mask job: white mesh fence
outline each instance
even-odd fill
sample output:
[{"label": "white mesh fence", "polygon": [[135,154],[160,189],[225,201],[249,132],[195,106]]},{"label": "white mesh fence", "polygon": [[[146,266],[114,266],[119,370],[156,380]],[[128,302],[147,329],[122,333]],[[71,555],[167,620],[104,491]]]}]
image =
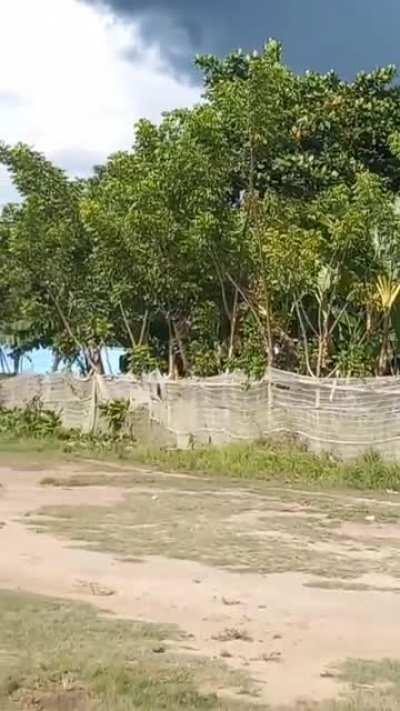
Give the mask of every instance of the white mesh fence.
[{"label": "white mesh fence", "polygon": [[39,397],[44,407],[52,409],[59,413],[65,426],[79,428],[86,432],[97,430],[101,423],[99,405],[110,400],[128,399],[143,438],[155,438],[164,433],[170,442],[182,448],[198,442],[218,444],[236,441],[256,440],[280,432],[298,434],[315,451],[329,451],[344,457],[352,457],[371,448],[380,452],[387,458],[400,458],[400,377],[357,379],[317,379],[272,369],[262,381],[250,382],[238,373],[202,379],[171,380],[156,373],[139,379],[126,375],[112,378],[96,376],[85,379],[66,374],[44,375],[25,375],[0,380],[0,404],[7,407],[22,406]]}]

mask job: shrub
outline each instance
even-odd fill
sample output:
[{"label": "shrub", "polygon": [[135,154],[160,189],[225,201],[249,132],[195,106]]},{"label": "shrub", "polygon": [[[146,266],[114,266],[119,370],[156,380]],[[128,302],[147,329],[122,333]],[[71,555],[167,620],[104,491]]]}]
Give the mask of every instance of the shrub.
[{"label": "shrub", "polygon": [[0,434],[7,434],[16,437],[26,437],[43,438],[56,435],[61,435],[62,431],[62,427],[61,420],[58,414],[53,411],[44,408],[39,398],[35,398],[23,408],[7,408],[0,405]]},{"label": "shrub", "polygon": [[129,408],[129,401],[119,399],[115,399],[100,405],[100,410],[106,420],[112,436],[115,439],[122,437],[124,426],[126,425]]}]

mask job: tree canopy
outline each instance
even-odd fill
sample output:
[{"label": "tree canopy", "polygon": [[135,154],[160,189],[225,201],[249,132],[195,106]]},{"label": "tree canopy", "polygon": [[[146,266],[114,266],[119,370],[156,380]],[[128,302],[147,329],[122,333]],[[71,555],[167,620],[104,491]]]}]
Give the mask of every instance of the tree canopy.
[{"label": "tree canopy", "polygon": [[391,66],[360,74],[348,83],[332,72],[296,74],[283,63],[281,45],[271,40],[260,53],[233,52],[222,60],[209,55],[195,58],[204,80],[204,96],[198,106],[165,114],[158,126],[144,119],[137,124],[132,149],[114,154],[87,179],[72,179],[29,146],[0,144],[0,160],[7,168],[21,196],[21,203],[4,206],[0,219],[0,289],[2,308],[0,341],[18,353],[42,345],[52,349],[56,359],[78,364],[83,372],[102,371],[101,347],[118,346],[126,350],[126,367],[136,373],[156,367],[176,375],[208,375],[238,368],[258,377],[271,365],[317,376],[390,374],[399,371],[400,329],[400,88],[396,81],[396,69]]}]

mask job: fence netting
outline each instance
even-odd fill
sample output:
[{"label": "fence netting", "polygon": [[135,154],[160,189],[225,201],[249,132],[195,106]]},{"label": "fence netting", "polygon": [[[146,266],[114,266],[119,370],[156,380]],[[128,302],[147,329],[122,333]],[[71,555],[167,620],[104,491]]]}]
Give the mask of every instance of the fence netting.
[{"label": "fence netting", "polygon": [[101,404],[118,399],[127,400],[141,437],[151,439],[163,437],[172,444],[182,448],[200,443],[222,444],[237,441],[254,441],[279,433],[289,433],[300,436],[314,451],[330,451],[336,455],[350,458],[373,448],[388,458],[400,458],[400,377],[333,379],[319,379],[271,369],[262,381],[250,381],[242,374],[227,374],[210,378],[173,380],[156,372],[138,379],[129,375],[110,377],[94,375],[89,378],[81,378],[71,374],[23,375],[0,380],[0,405],[7,407],[21,407],[36,399],[45,407],[58,412],[66,428],[80,428],[84,432],[95,431],[102,426]]}]

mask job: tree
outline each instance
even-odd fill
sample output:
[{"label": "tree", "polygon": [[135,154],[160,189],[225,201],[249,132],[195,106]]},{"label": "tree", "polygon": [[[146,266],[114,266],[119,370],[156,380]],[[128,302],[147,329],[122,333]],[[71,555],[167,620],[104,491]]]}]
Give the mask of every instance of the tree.
[{"label": "tree", "polygon": [[278,42],[270,41],[261,53],[245,54],[235,51],[222,60],[210,55],[197,57],[196,63],[203,73],[207,99],[211,104],[231,103],[225,124],[232,146],[239,155],[247,138],[243,123],[249,104],[249,97],[267,119],[264,132],[273,140],[273,154],[261,152],[256,161],[256,187],[262,191],[269,187],[286,195],[309,197],[341,182],[352,183],[360,172],[367,170],[383,178],[390,189],[396,191],[400,188],[400,163],[398,155],[390,149],[390,137],[400,131],[400,88],[395,82],[397,71],[393,65],[367,73],[361,72],[352,83],[344,81],[333,72],[323,75],[313,72],[297,75],[282,64],[282,49]]},{"label": "tree", "polygon": [[83,372],[102,371],[101,348],[122,346],[135,373],[158,366],[172,374],[207,375],[239,367],[258,376],[271,364],[315,376],[385,374],[398,371],[400,339],[400,228],[398,202],[400,179],[400,93],[393,66],[358,75],[352,83],[344,81],[334,73],[298,75],[283,63],[281,44],[271,40],[259,54],[232,53],[222,60],[209,56],[196,59],[206,82],[203,101],[195,107],[166,114],[157,126],[144,120],[137,123],[132,149],[114,154],[86,180],[72,180],[40,154],[23,145],[0,147],[0,159],[9,169],[23,202],[5,207],[0,218],[0,295],[2,300],[1,339],[18,354],[38,345],[51,347],[59,357],[79,363]]},{"label": "tree", "polygon": [[2,224],[8,233],[4,263],[12,274],[15,309],[14,321],[21,320],[28,324],[35,345],[45,345],[58,351],[64,357],[73,359],[82,356],[85,370],[103,370],[99,350],[105,336],[101,313],[102,293],[94,286],[90,267],[92,245],[85,232],[80,215],[80,201],[83,189],[83,182],[69,180],[63,172],[54,166],[40,154],[21,144],[13,148],[2,146],[0,158],[7,167],[15,184],[23,198],[22,204],[16,209],[3,211]]},{"label": "tree", "polygon": [[190,370],[190,356],[185,345],[191,326],[191,311],[207,298],[216,298],[216,273],[223,249],[228,248],[229,238],[235,218],[228,199],[229,184],[223,153],[217,145],[219,127],[215,122],[215,114],[206,107],[200,107],[191,112],[180,111],[167,115],[158,127],[147,121],[140,122],[136,130],[136,140],[132,152],[116,155],[110,160],[92,194],[83,204],[85,223],[97,245],[97,259],[109,268],[108,281],[115,305],[119,307],[123,324],[133,349],[142,345],[144,336],[154,333],[161,318],[165,325],[164,336],[168,342],[170,370],[174,367],[174,355],[177,349],[185,372]]}]

